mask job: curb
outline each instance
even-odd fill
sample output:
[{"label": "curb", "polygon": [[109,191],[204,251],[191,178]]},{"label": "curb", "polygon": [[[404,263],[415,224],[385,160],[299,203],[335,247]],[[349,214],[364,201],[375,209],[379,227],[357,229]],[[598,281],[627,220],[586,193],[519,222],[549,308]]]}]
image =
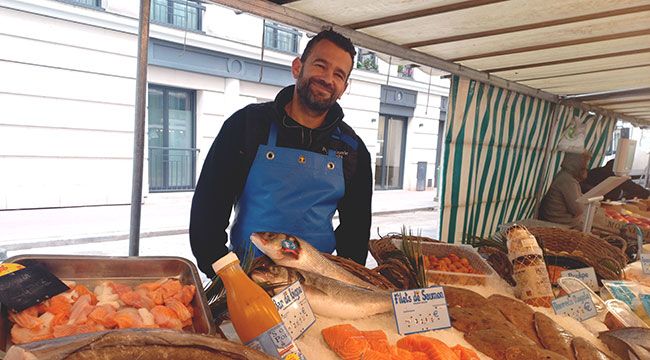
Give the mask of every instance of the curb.
[{"label": "curb", "polygon": [[[28,241],[23,240],[19,243],[2,245],[0,247],[6,251],[26,250],[32,248],[48,247],[73,245],[104,242],[116,241],[129,239],[129,233],[121,234],[83,237],[68,239],[56,239]],[[169,230],[152,231],[148,231],[140,233],[140,238],[144,238],[188,234],[190,229],[167,229]],[[426,207],[408,209],[377,211],[372,213],[373,216],[376,216],[423,211],[434,211],[439,208],[436,206],[428,206]],[[338,216],[333,217],[338,219]]]},{"label": "curb", "polygon": [[[62,239],[40,240],[16,244],[2,245],[2,248],[8,251],[23,250],[33,248],[57,246],[75,245],[82,244],[104,242],[124,240],[129,240],[129,234],[116,234],[112,235],[89,237],[85,237],[70,239]],[[189,233],[189,229],[175,229],[171,230],[141,232],[140,238],[144,238],[162,236],[176,235]]]}]

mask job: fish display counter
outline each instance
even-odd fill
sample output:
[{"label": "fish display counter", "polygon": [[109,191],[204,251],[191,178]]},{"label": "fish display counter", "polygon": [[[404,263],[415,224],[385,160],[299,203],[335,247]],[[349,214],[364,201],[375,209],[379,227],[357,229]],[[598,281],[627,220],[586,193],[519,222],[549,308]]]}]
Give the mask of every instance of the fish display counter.
[{"label": "fish display counter", "polygon": [[[306,300],[292,311],[280,312],[286,325],[305,359],[438,359],[461,360],[490,359],[556,359],[561,360],[650,359],[650,330],[642,323],[626,323],[626,303],[618,297],[631,292],[641,300],[645,290],[622,288],[621,284],[604,282],[611,299],[605,298],[594,309],[596,316],[577,320],[574,313],[558,311],[569,302],[551,308],[540,295],[525,286],[514,287],[512,282],[526,283],[537,279],[540,257],[528,257],[525,240],[517,249],[517,256],[529,260],[514,268],[507,255],[478,251],[470,246],[414,241],[414,237],[386,238],[371,241],[371,251],[380,266],[371,270],[350,261],[319,252],[304,240],[290,235],[263,233],[251,237],[252,243],[267,256],[254,260],[248,276],[267,290],[280,310],[293,298]],[[271,359],[267,355],[242,345],[227,318],[215,324],[195,267],[191,262],[180,258],[145,257],[129,258],[58,256],[26,256],[9,260],[27,266],[38,263],[65,281],[71,289],[25,312],[17,313],[3,307],[0,322],[0,339],[5,350],[12,346],[5,359],[40,359],[91,358],[104,354],[120,354],[116,359],[146,358]],[[523,227],[518,227],[516,234],[522,239],[535,238]],[[640,269],[627,269],[638,276],[636,284],[648,280]],[[38,332],[45,328],[52,339],[38,339]],[[606,319],[608,313],[616,313],[617,322]]]},{"label": "fish display counter", "polygon": [[[580,321],[570,316],[556,314],[550,307],[532,306],[518,299],[512,286],[492,271],[485,272],[481,281],[470,281],[472,273],[482,268],[484,261],[471,247],[445,244],[402,244],[392,238],[379,255],[377,273],[385,273],[385,265],[399,259],[410,267],[424,270],[420,276],[414,269],[414,277],[425,281],[423,288],[440,285],[444,296],[449,323],[434,330],[427,330],[411,333],[400,328],[400,322],[409,321],[417,328],[418,321],[431,321],[425,317],[405,319],[398,308],[399,291],[417,291],[418,285],[403,286],[409,280],[396,281],[394,288],[352,284],[346,280],[351,273],[362,280],[366,271],[346,271],[319,253],[303,240],[295,237],[278,236],[281,240],[295,242],[291,249],[301,249],[298,253],[283,253],[281,243],[272,238],[258,238],[255,245],[270,258],[271,262],[253,269],[251,277],[279,293],[288,284],[300,282],[317,320],[295,341],[307,359],[327,359],[537,359],[618,359],[597,334],[609,331],[604,322],[597,318]],[[413,246],[418,248],[421,267],[411,262],[407,255]],[[426,277],[426,270],[444,274],[451,273],[456,276]]]}]

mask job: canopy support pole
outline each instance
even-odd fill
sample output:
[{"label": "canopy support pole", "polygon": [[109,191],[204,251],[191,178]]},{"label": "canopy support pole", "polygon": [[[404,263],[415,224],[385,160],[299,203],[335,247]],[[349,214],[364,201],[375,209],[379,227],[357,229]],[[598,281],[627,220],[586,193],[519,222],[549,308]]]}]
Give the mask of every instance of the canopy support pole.
[{"label": "canopy support pole", "polygon": [[148,50],[149,32],[150,0],[141,0],[139,22],[136,84],[135,105],[134,138],[133,165],[131,207],[129,245],[129,256],[139,256],[139,249],[143,174],[144,152],[145,119],[146,103],[147,79]]}]

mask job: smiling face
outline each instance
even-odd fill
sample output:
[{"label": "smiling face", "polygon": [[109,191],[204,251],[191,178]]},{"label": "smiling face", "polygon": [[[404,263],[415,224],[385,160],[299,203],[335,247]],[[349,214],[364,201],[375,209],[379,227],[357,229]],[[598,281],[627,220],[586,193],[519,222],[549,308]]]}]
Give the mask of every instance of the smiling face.
[{"label": "smiling face", "polygon": [[344,92],[347,86],[347,80],[352,67],[352,60],[349,54],[329,40],[321,40],[314,46],[306,60],[303,63],[298,57],[293,61],[292,68],[293,75],[296,80],[296,92],[301,103],[308,109],[317,113],[323,113],[329,110]]}]

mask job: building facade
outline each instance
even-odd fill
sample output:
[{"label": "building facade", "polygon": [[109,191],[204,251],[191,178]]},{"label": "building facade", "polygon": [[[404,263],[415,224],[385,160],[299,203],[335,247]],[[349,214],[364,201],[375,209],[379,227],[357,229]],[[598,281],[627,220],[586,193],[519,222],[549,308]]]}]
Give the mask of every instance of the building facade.
[{"label": "building facade", "polygon": [[[125,204],[130,202],[133,152],[133,134],[138,31],[138,2],[131,0],[0,0],[0,141],[0,210],[95,205]],[[306,32],[216,5],[187,0],[152,0],[148,69],[147,119],[144,182],[145,201],[174,192],[190,197],[205,156],[224,121],[234,112],[247,104],[272,100],[281,88],[294,82],[290,72],[291,61],[301,52],[309,39]],[[414,66],[393,64],[364,49],[358,49],[358,54],[346,93],[340,101],[346,120],[364,140],[372,156],[376,189],[433,190],[436,185],[449,86],[448,80],[427,74]]]}]

